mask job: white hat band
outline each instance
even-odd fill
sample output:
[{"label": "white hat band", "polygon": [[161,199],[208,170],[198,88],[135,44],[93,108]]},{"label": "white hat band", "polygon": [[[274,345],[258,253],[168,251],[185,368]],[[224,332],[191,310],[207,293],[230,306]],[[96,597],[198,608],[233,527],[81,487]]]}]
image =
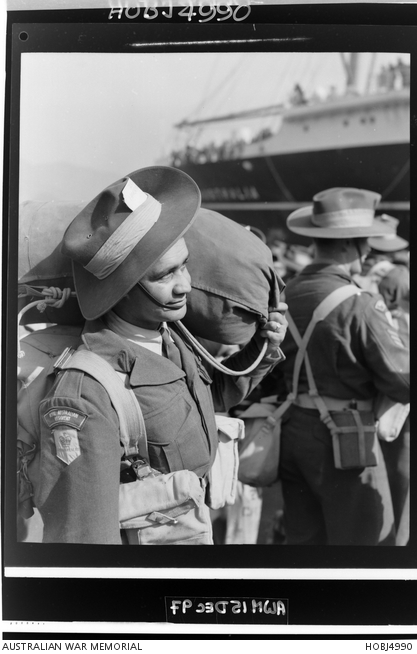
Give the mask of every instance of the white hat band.
[{"label": "white hat band", "polygon": [[319,214],[312,213],[311,220],[314,225],[324,228],[334,228],[365,227],[372,226],[374,218],[374,211],[367,209],[347,209],[345,210],[337,211]]},{"label": "white hat band", "polygon": [[160,215],[162,207],[160,203],[154,198],[148,194],[142,194],[147,197],[122,223],[105,242],[86,266],[84,268],[101,280],[109,276],[125,259],[156,222]]}]

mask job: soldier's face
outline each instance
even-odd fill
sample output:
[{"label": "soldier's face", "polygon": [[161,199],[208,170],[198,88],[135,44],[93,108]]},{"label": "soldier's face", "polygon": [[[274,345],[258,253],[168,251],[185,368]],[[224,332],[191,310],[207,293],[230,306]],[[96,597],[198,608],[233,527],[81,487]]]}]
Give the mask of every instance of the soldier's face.
[{"label": "soldier's face", "polygon": [[[140,281],[140,285],[136,285],[129,293],[114,309],[121,318],[140,327],[153,330],[157,329],[161,322],[169,322],[182,319],[186,313],[187,296],[191,289],[191,279],[186,266],[188,258],[188,250],[184,239],[180,239],[152,266]],[[149,295],[155,300],[154,302]]]},{"label": "soldier's face", "polygon": [[351,274],[362,274],[362,267],[365,260],[371,249],[368,243],[367,238],[358,238],[353,240],[354,246],[356,250],[356,257],[352,260]]}]

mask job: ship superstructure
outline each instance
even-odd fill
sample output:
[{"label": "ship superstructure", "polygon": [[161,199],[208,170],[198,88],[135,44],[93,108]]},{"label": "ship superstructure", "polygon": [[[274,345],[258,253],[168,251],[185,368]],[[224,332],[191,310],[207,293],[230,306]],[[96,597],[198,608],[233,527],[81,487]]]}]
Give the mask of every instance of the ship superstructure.
[{"label": "ship superstructure", "polygon": [[409,67],[391,68],[391,79],[372,92],[359,93],[354,86],[359,57],[355,54],[346,60],[347,84],[344,95],[331,94],[325,98],[304,98],[300,87],[295,88],[290,107],[283,104],[193,121],[185,121],[178,126],[182,129],[199,128],[221,122],[233,125],[235,121],[274,116],[280,122],[275,132],[268,128],[261,130],[249,142],[236,137],[236,130],[231,132],[234,136],[220,144],[209,143],[202,147],[187,145],[182,151],[173,153],[171,162],[192,176],[202,190],[203,205],[219,211],[244,224],[250,224],[266,230],[279,224],[283,226],[289,211],[311,201],[312,196],[319,191],[334,186],[352,186],[371,189],[382,194],[381,209],[401,218],[400,230],[406,230],[409,213],[410,121]]}]

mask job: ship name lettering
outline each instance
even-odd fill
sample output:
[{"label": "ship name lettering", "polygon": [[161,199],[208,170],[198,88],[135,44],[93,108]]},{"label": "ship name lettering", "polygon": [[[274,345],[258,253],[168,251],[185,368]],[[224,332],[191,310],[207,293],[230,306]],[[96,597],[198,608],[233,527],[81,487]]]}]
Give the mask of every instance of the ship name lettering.
[{"label": "ship name lettering", "polygon": [[244,186],[242,187],[214,187],[203,190],[203,197],[204,201],[209,201],[224,200],[228,201],[239,200],[257,200],[260,196],[255,186]]}]

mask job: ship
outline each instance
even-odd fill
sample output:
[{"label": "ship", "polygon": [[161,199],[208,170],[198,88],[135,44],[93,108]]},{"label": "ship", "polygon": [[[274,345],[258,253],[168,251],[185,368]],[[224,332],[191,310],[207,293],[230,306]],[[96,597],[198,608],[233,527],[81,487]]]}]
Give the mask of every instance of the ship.
[{"label": "ship", "polygon": [[[265,233],[280,233],[285,241],[305,243],[305,239],[291,234],[286,228],[285,219],[290,212],[312,201],[313,196],[320,191],[330,187],[349,186],[374,190],[382,196],[378,209],[400,219],[398,233],[407,238],[409,227],[410,197],[410,66],[401,61],[380,71],[378,81],[371,90],[370,79],[376,79],[376,73],[368,72],[368,83],[363,91],[359,92],[357,82],[361,53],[336,53],[342,57],[346,80],[343,94],[330,93],[326,98],[304,96],[300,85],[296,84],[289,102],[194,120],[185,120],[176,125],[177,130],[188,133],[188,142],[182,150],[173,152],[169,163],[189,174],[201,188],[203,206],[220,212],[238,222],[258,229]],[[201,130],[219,123],[230,126],[231,137],[219,145],[194,146],[189,136],[193,129]],[[279,118],[279,129],[262,128],[251,140],[236,139],[235,121],[272,118]]]}]

